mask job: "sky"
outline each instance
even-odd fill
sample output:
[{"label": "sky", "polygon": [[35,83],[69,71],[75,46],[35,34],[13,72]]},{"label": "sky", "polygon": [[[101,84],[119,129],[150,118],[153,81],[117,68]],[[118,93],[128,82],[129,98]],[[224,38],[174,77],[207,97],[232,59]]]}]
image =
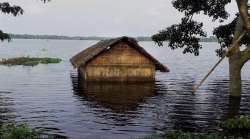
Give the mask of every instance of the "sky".
[{"label": "sky", "polygon": [[[44,4],[38,0],[0,0],[0,2],[10,2],[11,4],[20,5],[25,11],[24,15],[13,17],[9,15],[0,14],[0,29],[4,31],[4,32],[20,34],[41,34],[56,35],[79,36],[108,36],[112,37],[123,36],[150,36],[167,27],[179,22],[183,15],[173,8],[171,2],[173,0],[52,0],[51,2]],[[203,15],[199,15],[194,18],[205,23],[203,28],[211,35],[213,28],[217,26],[220,23],[213,22],[207,17]],[[226,7],[232,14],[237,10],[236,4],[233,3]]]}]

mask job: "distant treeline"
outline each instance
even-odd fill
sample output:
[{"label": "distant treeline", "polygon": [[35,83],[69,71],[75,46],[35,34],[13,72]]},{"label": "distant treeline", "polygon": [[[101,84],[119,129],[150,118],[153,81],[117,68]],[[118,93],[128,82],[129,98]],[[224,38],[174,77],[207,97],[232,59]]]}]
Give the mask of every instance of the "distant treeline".
[{"label": "distant treeline", "polygon": [[218,42],[218,40],[215,36],[211,36],[207,38],[201,38],[201,42]]},{"label": "distant treeline", "polygon": [[[109,39],[112,37],[106,37],[90,36],[85,37],[79,36],[72,36],[74,37],[69,36],[65,36],[51,35],[36,35],[20,34],[10,34],[11,38],[14,39],[37,39],[54,40],[100,40]],[[213,36],[212,36],[208,38],[202,38],[201,41],[204,42],[217,42],[217,38]],[[135,38],[139,41],[152,41],[151,37],[147,37],[141,36],[143,37],[137,37]]]},{"label": "distant treeline", "polygon": [[20,34],[10,34],[10,37],[13,39],[46,39],[50,40],[48,39],[55,40],[101,40],[109,38],[107,37],[98,37],[94,36],[86,37],[76,36],[72,37],[70,36],[66,36],[50,35],[36,35]]}]

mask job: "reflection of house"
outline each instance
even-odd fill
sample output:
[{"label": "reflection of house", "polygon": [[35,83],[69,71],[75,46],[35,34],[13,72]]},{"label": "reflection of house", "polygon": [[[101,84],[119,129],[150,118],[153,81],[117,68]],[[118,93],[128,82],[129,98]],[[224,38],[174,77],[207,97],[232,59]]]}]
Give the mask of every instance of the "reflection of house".
[{"label": "reflection of house", "polygon": [[136,108],[139,104],[144,102],[144,101],[147,97],[151,97],[155,95],[154,87],[154,83],[149,83],[151,82],[145,83],[135,83],[131,84],[127,83],[122,84],[116,83],[117,84],[111,83],[101,83],[103,82],[97,83],[89,82],[84,84],[85,96],[86,94],[87,98],[92,99],[105,107],[110,108],[113,110],[119,110],[119,111],[123,109],[126,110],[132,110]]},{"label": "reflection of house", "polygon": [[100,42],[92,46],[81,52],[75,56],[70,60],[74,67],[78,68],[79,72],[86,81],[150,81],[154,80],[155,74],[155,70],[159,70],[163,72],[169,72],[168,68],[166,67],[154,58],[148,53],[140,46],[138,44],[136,40],[132,38],[124,37],[113,39],[100,41]]},{"label": "reflection of house", "polygon": [[83,82],[80,78],[76,77],[72,77],[72,79],[74,90],[76,94],[82,96],[86,99],[91,102],[93,102],[105,108],[107,108],[120,113],[126,113],[126,111],[135,110],[139,104],[144,103],[144,102],[148,97],[152,97],[156,95],[156,89],[155,91],[156,86],[154,82],[148,82],[128,83],[124,83],[96,82]]},{"label": "reflection of house", "polygon": [[82,104],[83,108],[87,107],[91,112],[95,114],[95,116],[100,118],[104,118],[106,123],[108,121],[109,124],[113,124],[117,127],[124,126],[134,128],[133,124],[137,119],[139,117],[143,118],[145,112],[147,113],[143,108],[152,103],[151,101],[157,101],[159,97],[157,91],[166,89],[164,85],[163,85],[158,82],[125,82],[122,83],[118,82],[86,82],[81,79],[83,78],[78,78],[77,73],[71,74],[72,83],[74,94]]}]

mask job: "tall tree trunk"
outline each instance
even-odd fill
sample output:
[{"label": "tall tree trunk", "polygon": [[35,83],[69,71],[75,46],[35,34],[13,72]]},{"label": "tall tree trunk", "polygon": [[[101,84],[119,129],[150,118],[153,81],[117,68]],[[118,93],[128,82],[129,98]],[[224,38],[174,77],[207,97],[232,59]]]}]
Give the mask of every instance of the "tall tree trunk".
[{"label": "tall tree trunk", "polygon": [[230,82],[230,97],[239,97],[237,98],[241,97],[242,89],[241,71],[243,65],[242,64],[241,57],[240,53],[235,53],[229,57],[229,66]]},{"label": "tall tree trunk", "polygon": [[234,98],[236,97],[230,97],[229,100],[228,106],[228,110],[225,116],[225,119],[233,118],[239,114],[241,99],[240,97]]}]

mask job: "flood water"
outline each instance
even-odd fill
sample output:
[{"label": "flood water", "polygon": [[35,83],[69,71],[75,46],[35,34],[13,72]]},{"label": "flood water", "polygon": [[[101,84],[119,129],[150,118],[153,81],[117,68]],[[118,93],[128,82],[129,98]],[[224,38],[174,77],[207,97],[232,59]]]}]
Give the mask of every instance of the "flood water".
[{"label": "flood water", "polygon": [[69,58],[96,42],[94,41],[77,41],[55,40],[14,40],[9,43],[5,42],[0,44],[0,58],[4,58],[21,56],[50,57],[57,57],[64,60],[59,64],[45,65],[40,65],[33,67],[28,67],[18,66],[12,67],[0,66],[0,123],[7,123],[12,122],[19,123],[26,123],[31,127],[44,132],[44,133],[57,135],[60,138],[66,137],[70,138],[97,139],[95,138],[108,139],[117,138],[122,139],[139,138],[154,134],[164,133],[173,130],[181,130],[197,132],[204,132],[218,130],[218,124],[225,118],[235,115],[250,115],[250,64],[246,64],[243,70],[243,96],[240,102],[236,100],[229,100],[228,95],[228,65],[226,59],[199,90],[195,96],[192,95],[192,89],[216,62],[219,58],[215,55],[214,51],[218,45],[217,43],[203,43],[203,48],[199,57],[195,57],[191,55],[183,55],[180,50],[175,51],[162,47],[156,47],[153,42],[139,42],[147,51],[164,64],[169,67],[171,73],[163,73],[157,72],[155,83],[119,84],[102,83],[89,84],[79,81],[76,70],[74,70],[69,62]]}]

